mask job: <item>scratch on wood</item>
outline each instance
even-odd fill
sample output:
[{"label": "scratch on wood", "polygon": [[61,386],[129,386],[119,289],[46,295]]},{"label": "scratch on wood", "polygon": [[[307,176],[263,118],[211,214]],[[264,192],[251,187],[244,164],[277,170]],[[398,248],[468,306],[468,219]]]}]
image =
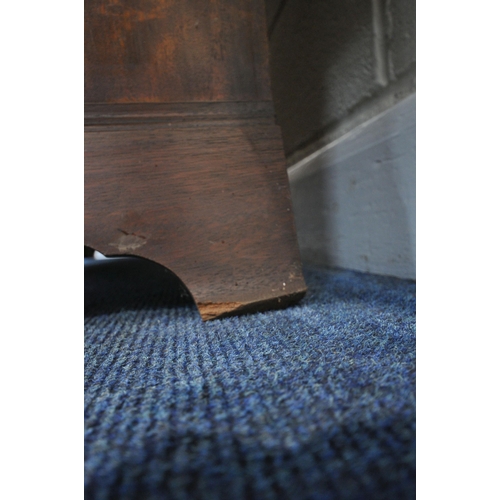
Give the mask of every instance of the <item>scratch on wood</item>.
[{"label": "scratch on wood", "polygon": [[119,230],[122,234],[118,240],[118,241],[110,243],[109,245],[117,248],[119,252],[129,252],[137,249],[143,246],[147,243],[146,237],[140,235],[130,234],[122,230]]}]

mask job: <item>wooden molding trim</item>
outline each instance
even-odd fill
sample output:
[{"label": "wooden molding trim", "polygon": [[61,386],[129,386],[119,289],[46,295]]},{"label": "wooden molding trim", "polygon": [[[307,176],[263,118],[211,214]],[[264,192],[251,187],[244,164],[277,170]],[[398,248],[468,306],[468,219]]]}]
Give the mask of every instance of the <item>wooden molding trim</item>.
[{"label": "wooden molding trim", "polygon": [[244,120],[261,119],[274,121],[274,107],[272,101],[262,101],[258,102],[202,102],[180,103],[135,103],[125,104],[85,103],[85,125],[108,125],[117,124],[121,125],[143,123],[176,123],[197,124],[201,122],[225,120]]}]

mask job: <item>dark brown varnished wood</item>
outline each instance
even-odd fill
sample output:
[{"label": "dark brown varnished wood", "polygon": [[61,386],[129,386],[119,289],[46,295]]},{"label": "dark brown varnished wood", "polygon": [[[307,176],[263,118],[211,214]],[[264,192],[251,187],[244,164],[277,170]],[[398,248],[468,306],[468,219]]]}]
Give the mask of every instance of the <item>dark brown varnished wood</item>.
[{"label": "dark brown varnished wood", "polygon": [[85,0],[85,88],[86,102],[128,103],[135,102],[247,101],[271,100],[269,80],[264,4],[259,0]]},{"label": "dark brown varnished wood", "polygon": [[175,273],[191,292],[203,319],[211,319],[227,315],[286,306],[299,300],[306,291],[296,238],[280,130],[275,124],[268,79],[264,12],[262,2],[255,0],[192,0],[184,2],[169,0],[87,0],[86,4],[85,136],[85,245],[108,255],[137,255],[160,263]]},{"label": "dark brown varnished wood", "polygon": [[292,209],[279,131],[272,121],[239,119],[235,116],[228,124],[226,119],[201,124],[196,120],[186,120],[181,127],[165,124],[87,126],[85,140],[86,244],[106,255],[131,254],[149,258],[175,272],[189,289],[204,320],[230,312],[284,305],[300,298],[305,290],[293,223]]}]

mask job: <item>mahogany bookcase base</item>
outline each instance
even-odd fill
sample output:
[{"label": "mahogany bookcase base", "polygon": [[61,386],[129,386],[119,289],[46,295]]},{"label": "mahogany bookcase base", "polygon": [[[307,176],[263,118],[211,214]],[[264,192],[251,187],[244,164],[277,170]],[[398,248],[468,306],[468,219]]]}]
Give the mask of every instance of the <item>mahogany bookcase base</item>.
[{"label": "mahogany bookcase base", "polygon": [[264,101],[257,103],[86,104],[85,131],[85,245],[106,255],[135,255],[157,262],[176,274],[190,291],[204,321],[234,314],[283,307],[298,301],[306,293],[295,230],[280,131],[274,122],[272,103]]}]

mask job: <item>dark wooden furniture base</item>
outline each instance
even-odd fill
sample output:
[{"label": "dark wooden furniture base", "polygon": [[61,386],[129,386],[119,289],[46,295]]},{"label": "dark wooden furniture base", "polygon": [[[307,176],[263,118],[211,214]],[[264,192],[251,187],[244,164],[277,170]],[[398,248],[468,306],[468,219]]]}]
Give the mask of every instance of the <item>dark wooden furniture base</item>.
[{"label": "dark wooden furniture base", "polygon": [[275,124],[267,72],[264,8],[259,0],[174,2],[170,0],[103,1],[90,0],[86,2],[85,189],[85,245],[107,255],[136,255],[159,263],[175,273],[190,291],[204,320],[239,313],[285,306],[299,300],[306,291],[296,238],[280,130]]}]

